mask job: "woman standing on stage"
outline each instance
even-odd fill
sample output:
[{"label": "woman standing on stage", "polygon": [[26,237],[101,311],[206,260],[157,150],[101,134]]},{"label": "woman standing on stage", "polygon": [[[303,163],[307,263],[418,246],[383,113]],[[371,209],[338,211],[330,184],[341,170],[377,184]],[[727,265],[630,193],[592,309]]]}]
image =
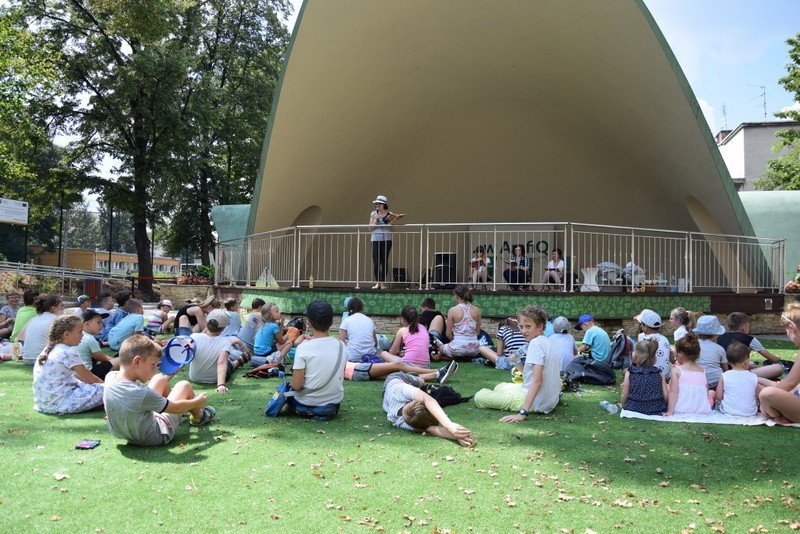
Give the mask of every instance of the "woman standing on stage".
[{"label": "woman standing on stage", "polygon": [[405,216],[405,214],[396,214],[389,211],[387,197],[379,194],[373,202],[375,209],[370,215],[369,225],[372,230],[371,238],[372,248],[373,272],[376,283],[372,289],[385,289],[386,274],[388,269],[388,259],[392,246],[392,239],[391,226],[392,222]]}]

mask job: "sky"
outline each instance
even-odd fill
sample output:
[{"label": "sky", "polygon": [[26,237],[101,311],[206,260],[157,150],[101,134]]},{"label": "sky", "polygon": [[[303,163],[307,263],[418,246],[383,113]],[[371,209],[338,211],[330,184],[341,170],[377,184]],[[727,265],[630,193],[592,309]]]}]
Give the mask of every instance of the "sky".
[{"label": "sky", "polygon": [[[713,134],[726,127],[732,129],[742,122],[765,121],[761,85],[765,88],[767,120],[776,120],[774,113],[795,104],[792,95],[783,90],[777,81],[786,74],[786,66],[789,62],[787,39],[800,33],[800,0],[644,0],[668,42],[693,90]],[[287,23],[293,28],[302,0],[290,0],[296,11]]]}]

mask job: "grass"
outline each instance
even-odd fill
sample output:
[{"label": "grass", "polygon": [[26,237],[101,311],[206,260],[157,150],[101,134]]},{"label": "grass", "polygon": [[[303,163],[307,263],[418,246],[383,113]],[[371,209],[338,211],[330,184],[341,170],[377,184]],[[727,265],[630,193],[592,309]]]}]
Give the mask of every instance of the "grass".
[{"label": "grass", "polygon": [[[499,424],[500,412],[476,409],[472,403],[447,408],[452,419],[472,429],[479,443],[472,451],[447,441],[394,429],[388,425],[380,406],[381,383],[346,383],[346,397],[339,417],[334,422],[318,423],[292,418],[267,419],[261,414],[276,380],[236,379],[227,396],[205,387],[220,419],[208,427],[192,428],[184,421],[172,446],[150,449],[127,446],[107,433],[102,412],[60,417],[42,415],[32,410],[31,369],[17,363],[0,364],[0,400],[4,411],[0,427],[0,532],[38,531],[99,532],[161,531],[226,532],[261,530],[323,533],[336,531],[437,532],[587,531],[676,532],[685,529],[706,532],[786,531],[800,527],[799,465],[792,452],[800,434],[797,428],[658,423],[611,416],[597,406],[600,400],[618,400],[618,387],[586,387],[582,393],[566,393],[556,411],[518,424]],[[465,396],[505,379],[505,373],[477,365],[463,364],[451,384]],[[74,444],[84,439],[101,439],[101,446],[91,451],[74,450]],[[768,347],[785,357],[794,353],[787,342],[768,341]]]}]

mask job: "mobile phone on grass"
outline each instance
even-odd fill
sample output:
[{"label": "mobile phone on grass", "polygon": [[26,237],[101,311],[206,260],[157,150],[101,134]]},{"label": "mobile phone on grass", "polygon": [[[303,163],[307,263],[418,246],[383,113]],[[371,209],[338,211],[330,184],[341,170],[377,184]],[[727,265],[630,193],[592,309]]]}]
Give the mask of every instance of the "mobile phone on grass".
[{"label": "mobile phone on grass", "polygon": [[100,440],[84,440],[76,444],[75,448],[82,450],[87,450],[96,448],[101,442]]}]

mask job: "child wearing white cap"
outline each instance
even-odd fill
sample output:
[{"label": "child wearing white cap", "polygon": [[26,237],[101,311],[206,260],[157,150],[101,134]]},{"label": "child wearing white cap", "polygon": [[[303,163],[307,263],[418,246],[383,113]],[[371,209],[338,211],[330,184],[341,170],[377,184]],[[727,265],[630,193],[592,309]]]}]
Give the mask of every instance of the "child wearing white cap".
[{"label": "child wearing white cap", "polygon": [[658,347],[656,351],[656,361],[655,366],[660,368],[664,376],[669,380],[670,374],[670,363],[675,361],[669,340],[660,333],[662,322],[660,316],[652,310],[648,309],[644,309],[641,313],[633,318],[640,324],[640,332],[637,340],[652,339],[658,343]]}]

